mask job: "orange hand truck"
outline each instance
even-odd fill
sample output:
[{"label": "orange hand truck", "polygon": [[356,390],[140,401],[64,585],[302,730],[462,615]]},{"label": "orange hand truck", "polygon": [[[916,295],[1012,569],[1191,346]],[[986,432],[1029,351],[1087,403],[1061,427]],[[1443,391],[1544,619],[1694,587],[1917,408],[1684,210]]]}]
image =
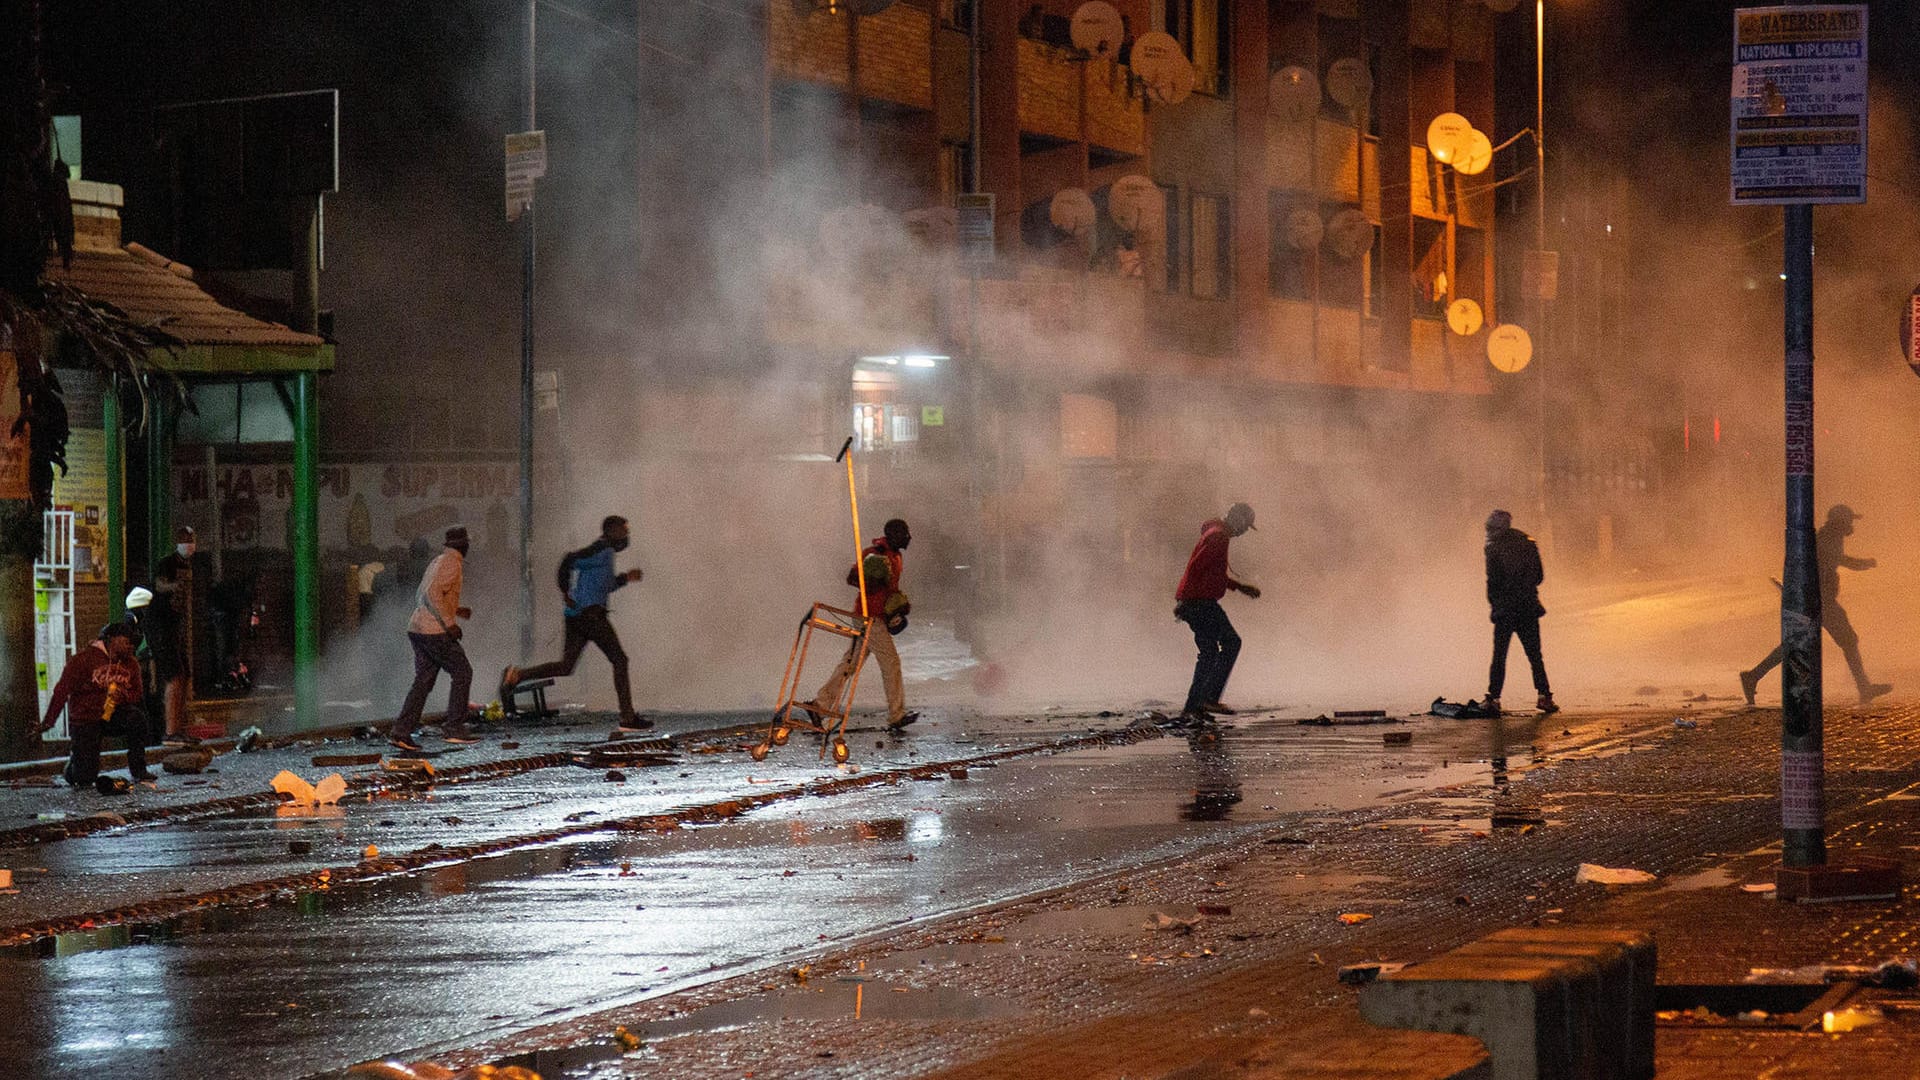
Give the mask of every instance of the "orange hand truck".
[{"label": "orange hand truck", "polygon": [[[772,747],[785,745],[794,729],[818,732],[822,737],[821,758],[825,757],[830,746],[835,763],[845,763],[851,755],[844,736],[861,672],[868,654],[868,636],[875,621],[868,612],[863,540],[860,531],[850,435],[834,460],[845,463],[853,530],[856,574],[861,610],[857,613],[816,601],[799,625],[766,739],[751,749],[752,760],[763,761]],[[800,686],[812,634],[816,629],[851,640],[847,659],[853,666],[837,701],[823,702],[800,698]]]}]

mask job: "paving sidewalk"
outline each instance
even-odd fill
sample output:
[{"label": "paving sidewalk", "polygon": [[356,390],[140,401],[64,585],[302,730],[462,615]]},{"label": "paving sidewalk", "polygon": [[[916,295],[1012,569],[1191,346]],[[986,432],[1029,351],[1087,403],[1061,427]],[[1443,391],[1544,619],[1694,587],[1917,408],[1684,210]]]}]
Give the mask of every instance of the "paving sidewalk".
[{"label": "paving sidewalk", "polygon": [[[1480,1044],[1460,1037],[1378,1031],[1363,1022],[1338,967],[1368,960],[1419,961],[1507,926],[1584,924],[1652,928],[1660,939],[1662,984],[1739,983],[1753,970],[1878,962],[1915,951],[1911,885],[1898,903],[1795,906],[1739,887],[1766,878],[1777,836],[1778,711],[1746,710],[1701,717],[1699,724],[1566,760],[1518,746],[1489,763],[1487,779],[1350,814],[1298,813],[1214,853],[1127,872],[980,913],[804,959],[806,971],[765,971],[439,1056],[456,1064],[520,1059],[555,1077],[693,1076],[1208,1077],[1385,1077],[1427,1080],[1485,1074]],[[1876,1025],[1837,1036],[1771,1026],[1673,1021],[1658,1030],[1661,1077],[1911,1076],[1920,1002],[1907,992],[1867,990],[1853,1002],[1882,1017]],[[1920,710],[1907,706],[1828,712],[1829,841],[1834,852],[1912,853],[1920,815]],[[1580,862],[1644,869],[1660,876],[1655,885],[1620,889],[1574,882]],[[1536,809],[1545,823],[1529,830],[1490,827],[1494,807]],[[609,1037],[618,1023],[647,1041],[625,1053]],[[1349,926],[1341,914],[1371,916]]]}]

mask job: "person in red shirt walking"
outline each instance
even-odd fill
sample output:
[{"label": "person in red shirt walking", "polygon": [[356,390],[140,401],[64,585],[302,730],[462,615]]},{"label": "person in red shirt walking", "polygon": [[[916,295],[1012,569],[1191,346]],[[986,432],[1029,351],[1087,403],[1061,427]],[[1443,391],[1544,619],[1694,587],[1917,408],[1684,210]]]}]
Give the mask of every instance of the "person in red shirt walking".
[{"label": "person in red shirt walking", "polygon": [[[874,623],[867,635],[867,651],[878,661],[888,704],[888,728],[900,730],[918,720],[918,713],[906,709],[901,661],[891,636],[906,629],[908,610],[901,584],[904,566],[902,554],[912,540],[908,524],[899,518],[885,522],[882,538],[876,540],[863,552],[867,610]],[[860,646],[856,640],[811,701],[803,706],[818,720],[825,712],[822,702],[837,702],[846,681],[852,677]],[[848,584],[858,585],[860,567],[849,571]],[[857,597],[853,608],[860,609]]]},{"label": "person in red shirt walking", "polygon": [[63,776],[74,787],[94,786],[99,779],[100,748],[105,734],[125,739],[130,776],[135,782],[155,779],[146,769],[145,751],[149,720],[142,706],[144,691],[131,628],[123,621],[105,625],[95,641],[68,660],[54,688],[39,732],[51,730],[64,708],[68,712],[71,753]]},{"label": "person in red shirt walking", "polygon": [[1220,603],[1227,590],[1238,591],[1250,598],[1259,598],[1260,590],[1232,578],[1227,560],[1230,540],[1254,528],[1254,511],[1245,503],[1234,503],[1222,518],[1206,521],[1176,591],[1175,617],[1191,626],[1198,652],[1193,679],[1182,712],[1182,719],[1192,723],[1206,723],[1211,715],[1234,713],[1221,699],[1243,643]]}]

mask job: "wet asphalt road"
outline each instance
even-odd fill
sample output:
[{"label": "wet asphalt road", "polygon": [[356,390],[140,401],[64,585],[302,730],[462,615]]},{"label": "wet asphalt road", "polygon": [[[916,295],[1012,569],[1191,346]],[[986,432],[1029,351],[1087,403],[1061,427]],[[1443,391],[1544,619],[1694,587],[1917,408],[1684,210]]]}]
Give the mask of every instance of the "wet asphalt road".
[{"label": "wet asphalt road", "polygon": [[[0,1055],[31,1076],[241,1077],[326,1075],[361,1060],[393,1054],[409,1058],[618,1002],[672,991],[745,969],[790,964],[811,949],[1196,851],[1277,821],[1325,816],[1445,787],[1465,794],[1464,817],[1493,794],[1497,770],[1533,764],[1535,744],[1603,751],[1612,736],[1580,721],[1508,722],[1495,746],[1484,723],[1421,719],[1407,725],[1317,728],[1273,716],[1245,718],[1214,742],[1174,734],[1129,745],[1019,758],[954,779],[911,781],[773,803],[735,820],[665,833],[603,833],[524,848],[368,886],[317,893],[249,910],[208,912],[137,931],[100,931],[60,939],[51,957],[0,957],[0,1005],[11,1013]],[[833,774],[797,739],[759,765],[742,753],[688,755],[682,765],[630,770],[626,784],[607,784],[596,770],[550,769],[403,798],[355,802],[312,816],[260,813],[97,835],[33,851],[46,876],[34,889],[38,913],[57,914],[219,882],[352,862],[369,842],[391,851],[543,831],[562,821],[642,814],[746,792],[758,794]],[[931,729],[910,739],[856,742],[856,763],[869,772],[1042,742],[1063,730],[1060,723],[963,735]],[[1414,732],[1410,746],[1382,745],[1390,730]],[[310,840],[310,856],[288,856],[289,839]]]}]

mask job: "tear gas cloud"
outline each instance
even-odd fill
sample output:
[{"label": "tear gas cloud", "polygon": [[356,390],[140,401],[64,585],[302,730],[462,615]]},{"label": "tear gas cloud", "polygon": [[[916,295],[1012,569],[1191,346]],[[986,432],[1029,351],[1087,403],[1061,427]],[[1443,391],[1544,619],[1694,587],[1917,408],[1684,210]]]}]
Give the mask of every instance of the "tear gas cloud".
[{"label": "tear gas cloud", "polygon": [[[830,458],[847,433],[848,367],[863,350],[964,352],[965,342],[900,342],[898,331],[966,292],[950,255],[907,229],[899,211],[935,204],[931,192],[904,193],[884,165],[888,148],[844,109],[785,107],[762,144],[757,59],[647,7],[637,110],[612,55],[637,51],[631,37],[557,14],[540,61],[556,164],[544,187],[542,242],[553,253],[539,308],[567,389],[558,434],[540,447],[565,484],[540,490],[535,580],[542,655],[558,651],[552,560],[592,537],[606,512],[631,517],[635,543],[622,559],[648,575],[614,602],[643,709],[769,705],[799,618],[812,601],[850,602],[842,577],[852,557],[844,473]],[[976,458],[947,469],[932,497],[863,461],[862,531],[901,515],[916,528],[905,581],[917,613],[903,644],[909,678],[947,675],[909,693],[988,709],[1179,700],[1192,664],[1191,634],[1171,617],[1173,587],[1202,521],[1240,499],[1257,508],[1260,528],[1233,543],[1233,567],[1266,595],[1225,601],[1246,642],[1229,696],[1242,703],[1401,708],[1481,692],[1488,647],[1480,522],[1497,505],[1536,534],[1533,382],[1521,375],[1482,398],[1116,377],[1110,362],[1140,345],[995,310],[993,413]],[[1548,433],[1557,451],[1633,457],[1640,471],[1596,488],[1647,487],[1610,503],[1617,550],[1599,558],[1590,494],[1557,496],[1547,560],[1545,646],[1556,689],[1573,704],[1616,704],[1641,684],[1727,694],[1776,637],[1781,536],[1778,212],[1725,206],[1724,142],[1666,137],[1613,205],[1632,276],[1620,348],[1556,366]],[[1914,667],[1893,649],[1920,575],[1920,552],[1902,524],[1914,516],[1912,379],[1891,349],[1917,218],[1909,192],[1877,184],[1867,206],[1820,211],[1817,276],[1820,508],[1844,499],[1867,515],[1851,545],[1882,565],[1842,582],[1875,675]],[[1117,461],[1093,464],[1062,458],[1058,395],[1085,391],[1114,399],[1122,418]],[[476,626],[472,644],[481,696],[513,644],[510,616]],[[1885,99],[1874,114],[1876,161],[1911,160],[1910,140]],[[590,655],[568,693],[610,703],[606,666]],[[513,583],[474,578],[477,610],[514,611]],[[802,329],[812,348],[767,348],[760,331],[771,320]],[[886,206],[849,237],[821,224],[861,203]],[[997,665],[1005,692],[977,699],[970,660]],[[950,643],[967,589],[978,589],[984,613]],[[502,35],[494,80],[513,83],[518,41]],[[972,424],[976,397],[949,404],[949,424]],[[1530,689],[1516,648],[1508,697]],[[1010,535],[979,525],[983,499]],[[1828,683],[1843,697],[1845,674],[1835,654]],[[878,702],[878,676],[869,669],[860,698]]]}]

